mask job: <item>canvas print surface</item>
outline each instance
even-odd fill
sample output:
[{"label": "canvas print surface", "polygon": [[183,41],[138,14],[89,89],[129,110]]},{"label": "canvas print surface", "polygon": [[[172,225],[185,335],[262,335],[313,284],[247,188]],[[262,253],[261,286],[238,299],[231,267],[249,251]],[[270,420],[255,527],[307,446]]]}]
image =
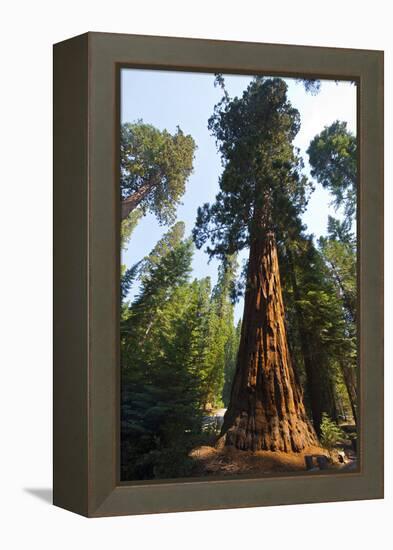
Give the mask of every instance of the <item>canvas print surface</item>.
[{"label": "canvas print surface", "polygon": [[359,467],[357,433],[359,419],[357,349],[357,187],[356,86],[355,82],[132,69],[121,69],[120,139],[121,261],[120,353],[121,383],[121,481],[230,476],[265,476],[354,471]]}]

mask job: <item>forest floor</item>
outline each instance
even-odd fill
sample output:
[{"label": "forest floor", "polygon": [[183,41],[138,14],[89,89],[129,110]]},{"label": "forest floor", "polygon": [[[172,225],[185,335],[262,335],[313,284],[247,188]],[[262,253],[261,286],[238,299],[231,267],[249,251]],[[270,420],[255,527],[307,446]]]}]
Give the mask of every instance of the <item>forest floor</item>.
[{"label": "forest floor", "polygon": [[274,473],[295,472],[305,471],[305,455],[324,455],[328,457],[328,451],[319,447],[313,447],[307,448],[303,453],[291,453],[267,451],[247,451],[239,450],[233,447],[224,447],[220,449],[212,446],[202,446],[193,450],[190,455],[196,462],[196,475],[216,475],[250,474],[267,475]]},{"label": "forest floor", "polygon": [[[350,441],[343,441],[337,446],[337,450],[332,452],[332,457],[327,450],[321,447],[310,447],[299,453],[290,453],[275,451],[247,451],[239,450],[233,447],[216,447],[214,441],[217,437],[212,436],[212,444],[199,446],[191,451],[190,455],[195,461],[194,475],[222,475],[245,474],[270,475],[278,473],[297,472],[306,472],[305,455],[325,455],[328,459],[328,470],[335,469],[354,470],[357,466],[356,456],[351,449]],[[217,434],[221,428],[226,409],[222,408],[214,411],[204,417],[204,427],[208,429],[215,429]],[[345,451],[345,462],[341,463],[338,456],[338,450]]]}]

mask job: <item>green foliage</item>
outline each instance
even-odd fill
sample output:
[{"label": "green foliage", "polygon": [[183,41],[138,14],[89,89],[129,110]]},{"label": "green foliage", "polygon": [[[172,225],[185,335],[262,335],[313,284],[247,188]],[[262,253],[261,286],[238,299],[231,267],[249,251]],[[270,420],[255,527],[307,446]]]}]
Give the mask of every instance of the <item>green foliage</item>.
[{"label": "green foliage", "polygon": [[[312,169],[311,173],[333,195],[335,207],[344,207],[345,218],[342,222],[330,216],[328,222],[328,236],[319,239],[318,245],[325,266],[326,276],[333,288],[332,302],[337,302],[341,307],[341,315],[339,316],[337,344],[335,348],[333,364],[340,367],[347,390],[353,415],[356,420],[357,402],[356,377],[357,359],[357,339],[356,324],[357,314],[356,239],[352,231],[353,222],[356,214],[357,146],[356,138],[347,128],[346,122],[336,121],[313,139],[307,151]],[[337,382],[335,393],[339,394]]]},{"label": "green foliage", "polygon": [[338,359],[337,355],[345,338],[345,322],[342,305],[321,254],[315,246],[311,237],[299,235],[297,239],[289,241],[280,247],[280,269],[288,330],[287,335],[295,366],[305,390],[306,403],[315,426],[318,432],[323,410],[335,419],[337,415],[335,385]]},{"label": "green foliage", "polygon": [[[356,421],[357,414],[357,295],[356,242],[353,235],[343,227],[347,222],[341,223],[331,218],[329,222],[329,232],[328,237],[320,238],[318,243],[328,276],[334,289],[334,296],[333,300],[339,303],[341,307],[340,323],[338,325],[340,336],[334,351],[335,364],[341,369],[343,377],[347,390],[353,416]],[[339,394],[338,384],[336,384],[337,393]],[[344,409],[346,399],[344,399]]]},{"label": "green foliage", "polygon": [[[336,402],[337,410],[337,420],[349,421],[353,414],[353,413],[347,387],[341,366],[340,362],[336,361],[334,365],[335,370],[334,385]],[[356,377],[356,356],[355,361],[351,366],[355,371],[354,373]],[[356,426],[354,429],[356,434]]]},{"label": "green foliage", "polygon": [[217,285],[213,289],[209,302],[208,319],[208,329],[205,340],[206,350],[206,360],[204,368],[205,372],[204,381],[204,402],[205,406],[209,404],[214,407],[222,404],[222,397],[225,378],[225,373],[228,368],[228,362],[232,361],[229,348],[231,339],[233,339],[234,323],[233,305],[230,298],[234,280],[236,276],[237,264],[235,257],[228,257],[221,265],[219,269]]},{"label": "green foliage", "polygon": [[134,210],[129,214],[127,218],[121,221],[121,227],[120,231],[121,235],[121,248],[124,252],[127,248],[127,245],[134,230],[143,214],[142,210],[138,208]]},{"label": "green foliage", "polygon": [[310,94],[315,96],[316,95],[320,92],[321,82],[320,80],[316,79],[296,79],[296,82],[303,85],[306,92],[310,93]]},{"label": "green foliage", "polygon": [[[337,417],[339,408],[347,408],[349,401],[355,416],[356,406],[356,312],[357,292],[356,269],[356,240],[352,231],[353,219],[356,209],[356,138],[346,129],[346,123],[336,121],[313,139],[308,150],[313,176],[332,193],[336,207],[343,206],[346,214],[344,222],[329,216],[328,223],[328,236],[318,239],[317,247],[301,233],[291,233],[281,246],[281,270],[288,323],[288,333],[296,364],[301,371],[306,387],[306,401],[312,409],[317,430],[321,411],[326,410],[332,418]],[[342,391],[345,382],[346,393]]]},{"label": "green foliage", "polygon": [[138,262],[131,267],[127,269],[123,268],[123,272],[121,277],[120,286],[121,301],[123,302],[127,296],[130,290],[132,285],[136,278],[138,274],[138,270],[140,263]]},{"label": "green foliage", "polygon": [[[198,377],[193,360],[193,325],[195,321],[193,307],[197,297],[187,284],[191,267],[192,247],[190,240],[182,240],[180,234],[173,230],[157,246],[150,258],[146,259],[140,292],[132,304],[121,325],[122,350],[122,428],[123,478],[135,478],[167,477],[171,474],[167,469],[171,463],[188,463],[187,455],[196,434],[200,432],[200,398],[198,386]],[[163,243],[175,235],[172,247],[165,247]],[[167,460],[170,454],[176,455],[176,459]]]},{"label": "green foliage", "polygon": [[348,219],[352,220],[356,212],[356,190],[357,168],[357,145],[356,138],[347,128],[347,122],[336,121],[313,138],[307,151],[311,168],[311,174],[320,183],[332,193],[336,207],[344,206],[346,215]]},{"label": "green foliage", "polygon": [[123,308],[121,327],[122,399],[122,475],[124,479],[142,479],[188,475],[193,467],[193,461],[188,455],[192,448],[203,441],[206,436],[202,431],[202,410],[208,404],[215,406],[220,402],[225,368],[225,352],[230,324],[233,320],[233,307],[228,298],[228,289],[231,276],[229,266],[221,270],[218,282],[212,293],[209,278],[190,281],[190,275],[193,246],[190,239],[184,239],[184,225],[180,221],[168,231],[151,252],[139,265],[138,274],[140,285],[139,293],[130,305]]},{"label": "green foliage", "polygon": [[322,420],[320,428],[321,433],[320,440],[323,447],[330,451],[332,451],[337,445],[345,436],[344,432],[341,429],[336,423],[332,421],[325,412],[322,416]]},{"label": "green foliage", "polygon": [[275,231],[277,237],[299,222],[298,214],[305,208],[310,187],[301,173],[303,165],[296,149],[291,145],[300,127],[300,119],[298,111],[292,107],[287,98],[287,85],[282,79],[274,78],[255,77],[241,98],[230,99],[226,94],[216,106],[214,114],[209,121],[209,129],[216,138],[224,169],[220,179],[220,190],[213,205],[207,203],[198,209],[196,226],[193,232],[194,241],[198,249],[208,242],[207,251],[209,255],[224,258],[248,246],[252,235],[260,221],[258,213],[263,212],[265,228]]},{"label": "green foliage", "polygon": [[328,218],[328,232],[329,238],[334,240],[353,245],[354,249],[356,246],[356,240],[354,235],[352,231],[352,225],[351,220],[347,219],[341,221],[329,215]]},{"label": "green foliage", "polygon": [[225,348],[225,357],[224,380],[224,384],[222,392],[222,400],[225,407],[228,407],[230,399],[232,384],[236,368],[238,351],[239,347],[241,330],[241,319],[236,326],[237,327],[231,326]]},{"label": "green foliage", "polygon": [[161,131],[150,125],[139,121],[135,123],[126,123],[121,126],[121,134],[120,150],[121,158],[121,170],[120,174],[122,199],[126,199],[135,194],[140,194],[139,208],[142,213],[151,212],[156,216],[161,223],[170,223],[174,221],[176,208],[185,190],[185,185],[192,171],[194,154],[196,146],[193,138],[189,135],[185,135],[179,127],[173,135],[166,130]]},{"label": "green foliage", "polygon": [[[329,217],[328,237],[321,237],[319,240],[319,246],[325,262],[335,283],[338,293],[342,299],[348,321],[354,324],[356,320],[357,286],[356,259],[356,243],[351,233],[346,230],[345,223],[343,224],[333,218]],[[354,332],[355,326],[350,332]]]},{"label": "green foliage", "polygon": [[179,245],[184,237],[185,225],[181,220],[172,225],[155,246],[148,256],[141,261],[140,274],[142,283],[150,278],[155,268],[157,269],[164,257],[173,252]]}]

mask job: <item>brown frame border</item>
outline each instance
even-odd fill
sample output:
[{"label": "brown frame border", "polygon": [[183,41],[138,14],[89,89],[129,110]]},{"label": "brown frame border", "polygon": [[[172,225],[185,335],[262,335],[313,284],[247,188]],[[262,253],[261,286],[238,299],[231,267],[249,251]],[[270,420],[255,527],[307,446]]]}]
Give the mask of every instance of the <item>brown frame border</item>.
[{"label": "brown frame border", "polygon": [[[383,51],[358,50],[99,33],[88,33],[54,45],[54,423],[54,504],[89,517],[346,500],[383,498]],[[358,124],[360,169],[358,210],[360,306],[361,442],[361,470],[355,473],[264,478],[197,479],[120,484],[118,476],[118,383],[119,353],[118,338],[119,256],[119,224],[118,177],[119,67],[129,67],[250,74],[262,73],[315,78],[348,79],[358,81]]]}]

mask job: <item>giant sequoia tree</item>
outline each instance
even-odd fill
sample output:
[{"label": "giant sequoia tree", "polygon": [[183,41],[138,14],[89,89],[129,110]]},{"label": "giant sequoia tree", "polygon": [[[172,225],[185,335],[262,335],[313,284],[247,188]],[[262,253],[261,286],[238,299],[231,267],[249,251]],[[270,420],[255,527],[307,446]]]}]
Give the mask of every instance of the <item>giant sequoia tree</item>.
[{"label": "giant sequoia tree", "polygon": [[121,219],[125,220],[137,207],[144,213],[149,211],[156,215],[160,222],[169,222],[174,221],[175,209],[185,189],[185,184],[192,171],[195,143],[191,135],[185,135],[179,127],[173,135],[166,130],[161,131],[151,125],[145,124],[141,121],[136,123],[126,123],[122,125],[121,130],[120,150],[121,162],[120,180],[121,184]]},{"label": "giant sequoia tree", "polygon": [[223,258],[249,246],[249,251],[244,310],[237,363],[228,410],[225,416],[222,432],[226,443],[241,449],[298,451],[317,442],[314,430],[306,415],[301,389],[295,376],[288,348],[277,252],[277,243],[290,228],[299,226],[299,216],[306,204],[306,180],[301,174],[302,164],[292,143],[300,127],[299,112],[292,107],[287,98],[287,86],[283,79],[256,77],[240,98],[230,99],[226,93],[209,121],[209,128],[216,137],[224,168],[220,181],[220,190],[213,205],[206,204],[199,209],[193,238],[199,248],[209,241],[206,252]]}]

